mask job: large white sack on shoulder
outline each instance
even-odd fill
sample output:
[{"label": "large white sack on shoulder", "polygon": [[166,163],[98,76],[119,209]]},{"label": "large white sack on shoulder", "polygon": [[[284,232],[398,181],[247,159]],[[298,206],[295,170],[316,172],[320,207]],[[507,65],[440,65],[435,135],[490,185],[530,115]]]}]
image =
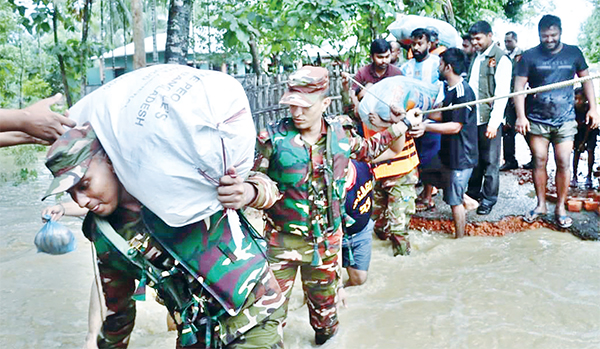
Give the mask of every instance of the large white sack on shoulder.
[{"label": "large white sack on shoulder", "polygon": [[254,150],[256,133],[248,101],[242,86],[233,77],[219,72],[196,69],[180,65],[157,65],[128,73],[112,81],[85,97],[69,110],[69,115],[80,124],[89,121],[112,162],[118,177],[127,191],[168,224],[177,227],[193,223],[208,217],[222,208],[217,199],[216,184],[201,175],[200,171],[217,181],[223,176],[227,167],[235,167],[239,176],[245,178],[253,164]]},{"label": "large white sack on shoulder", "polygon": [[432,27],[437,30],[438,34],[439,43],[444,46],[449,47],[461,47],[462,43],[462,39],[457,30],[450,24],[444,21],[428,17],[415,15],[403,15],[389,25],[387,29],[396,39],[406,44],[410,44],[411,39],[410,35],[414,29],[421,28],[429,29]]},{"label": "large white sack on shoulder", "polygon": [[374,129],[369,120],[369,113],[377,113],[383,120],[390,121],[390,110],[389,106],[393,105],[403,107],[406,111],[416,107],[422,110],[428,110],[432,108],[439,91],[439,85],[435,84],[431,84],[420,80],[404,76],[394,76],[386,78],[371,86],[359,104],[359,114],[362,121],[366,124],[369,129]]}]

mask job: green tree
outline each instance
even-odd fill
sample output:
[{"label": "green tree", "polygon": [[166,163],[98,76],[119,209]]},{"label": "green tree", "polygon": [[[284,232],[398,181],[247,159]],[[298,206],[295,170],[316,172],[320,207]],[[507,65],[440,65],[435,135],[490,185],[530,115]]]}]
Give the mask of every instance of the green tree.
[{"label": "green tree", "polygon": [[61,90],[65,95],[69,106],[73,104],[82,93],[82,89],[76,88],[81,86],[90,63],[89,56],[94,53],[93,44],[89,44],[87,40],[92,0],[87,0],[80,5],[80,1],[66,0],[32,0],[32,7],[28,8],[16,1],[12,0],[8,2],[19,15],[21,25],[26,29],[30,36],[39,38],[45,44],[44,51],[56,56],[58,69],[62,86]]},{"label": "green tree", "polygon": [[[459,33],[465,33],[473,23],[479,20],[490,20],[494,18],[502,17],[514,21],[520,21],[523,17],[524,13],[523,8],[535,0],[403,0],[407,13],[412,14],[425,15],[444,20],[455,26]],[[453,12],[454,24],[450,17],[450,12]]]},{"label": "green tree", "polygon": [[45,52],[43,40],[38,36],[31,36],[20,24],[20,16],[14,12],[8,1],[0,0],[0,108],[21,108],[39,99],[47,97],[54,91],[51,81],[52,71],[51,67],[56,60]]},{"label": "green tree", "polygon": [[588,60],[592,63],[596,63],[600,62],[600,0],[591,0],[592,4],[594,5],[594,9],[592,13],[582,25],[580,34],[578,39],[581,49]]},{"label": "green tree", "polygon": [[[303,47],[307,44],[320,46],[326,39],[334,44],[353,36],[358,38],[358,48],[367,46],[372,40],[385,33],[385,28],[394,20],[395,2],[390,0],[353,0],[349,1],[329,0],[276,0],[254,1],[206,1],[202,2],[211,10],[211,16],[203,23],[226,31],[223,38],[226,46],[251,53],[255,72],[260,73],[260,62],[263,57],[268,57],[275,61],[282,59],[295,60],[301,57]],[[353,61],[357,58],[352,56]]]}]

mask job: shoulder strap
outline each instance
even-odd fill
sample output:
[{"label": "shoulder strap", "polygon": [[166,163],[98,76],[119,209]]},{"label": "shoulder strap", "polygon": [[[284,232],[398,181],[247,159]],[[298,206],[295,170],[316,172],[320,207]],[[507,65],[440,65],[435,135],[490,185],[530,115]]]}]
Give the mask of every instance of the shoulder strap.
[{"label": "shoulder strap", "polygon": [[[158,269],[142,256],[139,250],[132,246],[119,234],[115,230],[106,220],[94,215],[94,222],[97,228],[112,245],[128,260],[134,265],[143,271],[140,287],[144,287],[146,278],[150,279],[154,286],[171,297],[176,309],[173,309],[180,318],[182,329],[179,341],[182,346],[189,346],[197,343],[196,333],[199,330],[193,324],[198,316],[201,307],[199,298],[193,297],[188,300],[182,300],[176,287],[172,284],[168,278],[175,270],[175,268],[170,271],[163,272]],[[207,334],[208,344],[212,339],[210,335],[211,331],[207,329]],[[209,317],[210,321],[216,321],[217,316]]]}]

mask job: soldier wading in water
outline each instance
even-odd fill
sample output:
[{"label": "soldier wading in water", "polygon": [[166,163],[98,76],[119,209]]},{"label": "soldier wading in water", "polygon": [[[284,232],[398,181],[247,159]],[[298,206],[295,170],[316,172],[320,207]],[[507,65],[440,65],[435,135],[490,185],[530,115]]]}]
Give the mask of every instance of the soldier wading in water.
[{"label": "soldier wading in water", "polygon": [[[90,209],[82,226],[85,236],[94,243],[97,252],[100,275],[108,312],[97,340],[98,348],[127,348],[136,315],[135,299],[144,294],[143,289],[146,284],[154,287],[176,322],[179,336],[176,347],[195,348],[215,347],[236,348],[283,348],[281,328],[284,312],[282,307],[284,299],[274,276],[261,252],[248,259],[235,261],[231,249],[232,227],[225,223],[223,211],[218,212],[209,218],[180,228],[169,227],[128,193],[116,175],[113,166],[90,124],[71,129],[56,141],[49,151],[46,165],[55,177],[45,197],[67,191],[78,205]],[[243,194],[243,184],[233,168],[221,179],[218,198],[225,208],[232,208],[231,202],[243,201],[235,196]],[[210,290],[204,286],[210,276],[205,279],[193,277],[182,265],[199,265],[201,259],[205,266],[210,265],[210,271],[224,281],[225,288]],[[223,306],[223,300],[233,294],[244,294],[237,313]],[[255,175],[253,180],[267,187],[271,183],[268,178]],[[234,264],[236,270],[223,268],[224,264]],[[222,263],[227,256],[234,263]],[[241,230],[247,229],[246,222],[241,222]],[[250,248],[251,241],[243,241],[246,247]]]},{"label": "soldier wading in water", "polygon": [[[404,133],[421,121],[410,112],[399,122],[366,140],[356,134],[352,126],[352,121],[346,117],[322,117],[330,104],[328,71],[324,68],[305,66],[291,75],[288,82],[288,89],[279,103],[289,105],[292,117],[282,119],[259,132],[257,148],[259,154],[253,169],[266,174],[277,183],[279,191],[271,192],[271,188],[253,180],[252,173],[246,184],[247,196],[263,203],[269,201],[274,202],[266,211],[266,238],[268,242],[268,259],[286,299],[284,307],[286,311],[293,284],[299,267],[308,306],[311,325],[315,331],[315,344],[323,344],[337,332],[338,326],[336,296],[340,274],[338,257],[343,233],[345,183],[348,164],[350,156],[360,161],[372,161],[394,143],[404,143]],[[405,112],[393,107],[393,113],[399,116]]]}]

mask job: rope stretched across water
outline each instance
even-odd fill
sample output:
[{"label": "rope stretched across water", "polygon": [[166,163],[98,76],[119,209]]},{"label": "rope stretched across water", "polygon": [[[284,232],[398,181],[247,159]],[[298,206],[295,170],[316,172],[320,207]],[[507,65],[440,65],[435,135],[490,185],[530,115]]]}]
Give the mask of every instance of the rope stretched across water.
[{"label": "rope stretched across water", "polygon": [[[511,98],[515,96],[533,94],[561,88],[588,81],[600,78],[600,75],[590,75],[559,82],[521,91],[515,92],[502,96],[495,96],[487,98],[445,107],[428,110],[423,111],[423,115],[437,112],[441,112],[453,110],[473,105],[491,102],[500,99],[507,98]],[[373,93],[369,91],[366,87],[361,84],[348,74],[348,78],[354,82],[368,93],[387,106],[391,108],[391,106]]]},{"label": "rope stretched across water", "polygon": [[514,92],[504,96],[495,96],[487,98],[440,108],[424,111],[423,110],[423,114],[428,114],[436,112],[440,112],[453,110],[477,104],[488,103],[500,99],[507,98],[511,98],[515,96],[533,94],[561,88],[584,82],[589,81],[600,78],[600,75],[590,75],[582,77],[550,84],[534,88],[521,91]]}]

